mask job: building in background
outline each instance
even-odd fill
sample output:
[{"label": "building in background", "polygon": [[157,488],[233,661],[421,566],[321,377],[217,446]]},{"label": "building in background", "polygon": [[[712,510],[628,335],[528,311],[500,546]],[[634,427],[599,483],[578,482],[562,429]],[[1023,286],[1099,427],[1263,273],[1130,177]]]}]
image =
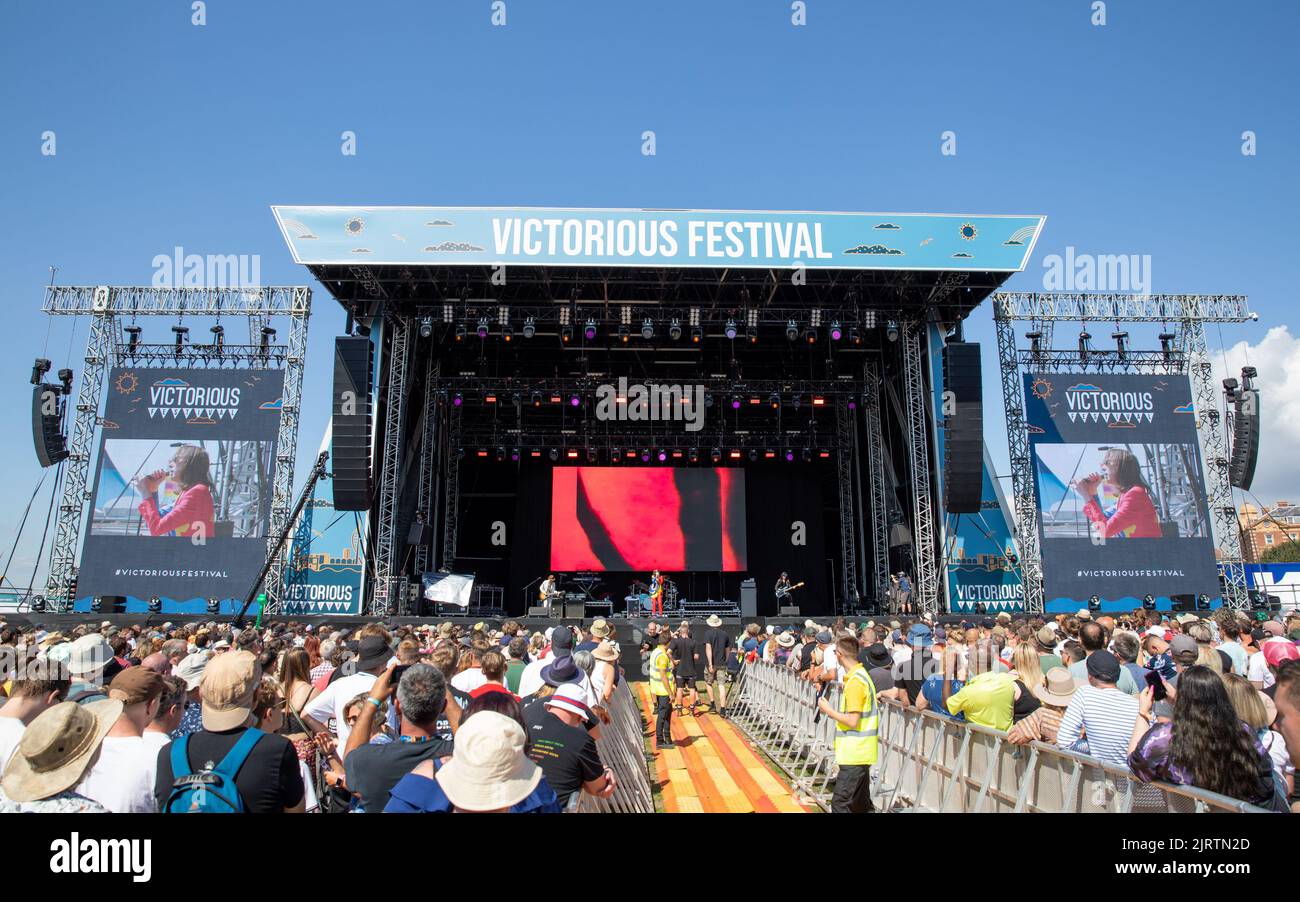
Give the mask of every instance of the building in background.
[{"label": "building in background", "polygon": [[1280,500],[1269,506],[1259,507],[1250,503],[1243,503],[1238,509],[1238,523],[1242,538],[1243,559],[1247,562],[1258,562],[1269,549],[1290,541],[1300,541],[1300,507],[1285,500]]}]

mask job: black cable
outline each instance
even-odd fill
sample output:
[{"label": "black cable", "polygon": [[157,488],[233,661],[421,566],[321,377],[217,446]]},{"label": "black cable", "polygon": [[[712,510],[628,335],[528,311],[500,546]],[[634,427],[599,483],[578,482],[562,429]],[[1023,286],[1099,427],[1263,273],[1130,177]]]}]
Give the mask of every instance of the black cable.
[{"label": "black cable", "polygon": [[[27,519],[35,499],[39,492],[50,470],[44,469],[40,480],[27,505],[5,565],[3,571],[0,571],[0,576],[6,577],[21,539]],[[18,587],[10,580],[11,584],[16,588]]]},{"label": "black cable", "polygon": [[64,466],[61,462],[58,466],[58,474],[50,498],[45,525],[42,532],[41,541],[34,563],[32,574],[26,594],[30,599],[48,535],[55,501],[58,496],[64,470]]}]

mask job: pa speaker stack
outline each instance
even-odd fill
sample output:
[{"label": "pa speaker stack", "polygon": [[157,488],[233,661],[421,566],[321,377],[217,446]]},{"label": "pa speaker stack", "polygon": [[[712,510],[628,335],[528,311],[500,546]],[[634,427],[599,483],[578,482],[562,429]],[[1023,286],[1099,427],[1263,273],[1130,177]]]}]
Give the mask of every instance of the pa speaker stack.
[{"label": "pa speaker stack", "polygon": [[944,496],[945,508],[950,513],[980,513],[983,479],[982,391],[980,344],[971,342],[948,342],[943,351]]},{"label": "pa speaker stack", "polygon": [[1232,444],[1229,471],[1231,485],[1247,491],[1251,486],[1257,462],[1260,422],[1259,417],[1259,390],[1246,387],[1235,393],[1233,416]]},{"label": "pa speaker stack", "polygon": [[61,386],[47,383],[41,383],[33,386],[32,407],[32,418],[33,438],[38,461],[42,467],[49,467],[59,463],[67,458],[69,454],[62,428],[62,400],[63,390]]},{"label": "pa speaker stack", "polygon": [[368,337],[344,336],[336,338],[334,375],[331,455],[334,508],[339,511],[363,511],[369,509],[372,495],[371,472],[371,443],[372,425],[371,398],[373,363],[373,348]]}]

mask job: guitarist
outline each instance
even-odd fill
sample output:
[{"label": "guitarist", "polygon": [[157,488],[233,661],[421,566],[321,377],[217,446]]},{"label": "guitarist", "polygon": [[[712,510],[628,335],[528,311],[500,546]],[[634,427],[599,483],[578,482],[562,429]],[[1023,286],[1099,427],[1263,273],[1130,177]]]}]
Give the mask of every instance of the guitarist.
[{"label": "guitarist", "polygon": [[792,591],[801,587],[804,583],[791,584],[787,571],[782,571],[779,578],[776,582],[774,591],[778,604],[785,602],[789,597]]},{"label": "guitarist", "polygon": [[663,607],[662,600],[663,598],[664,582],[659,570],[653,570],[649,587],[649,595],[651,603],[651,612],[652,616],[663,616]]},{"label": "guitarist", "polygon": [[540,603],[549,609],[552,604],[552,598],[557,592],[557,583],[554,574],[549,574],[539,588],[539,599]]}]

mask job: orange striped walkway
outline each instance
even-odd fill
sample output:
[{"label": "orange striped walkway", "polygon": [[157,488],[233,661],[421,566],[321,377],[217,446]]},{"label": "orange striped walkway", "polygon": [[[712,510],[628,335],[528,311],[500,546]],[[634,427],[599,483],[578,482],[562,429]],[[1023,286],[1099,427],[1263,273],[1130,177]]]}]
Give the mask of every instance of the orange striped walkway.
[{"label": "orange striped walkway", "polygon": [[[653,702],[647,682],[635,684],[647,725],[645,732],[655,753],[655,773],[664,811],[670,813],[796,813],[810,810],[799,803],[788,786],[730,722],[711,713],[673,716],[672,735],[675,748],[659,750],[653,739],[654,725]],[[701,691],[702,700],[707,701],[707,695]]]}]

